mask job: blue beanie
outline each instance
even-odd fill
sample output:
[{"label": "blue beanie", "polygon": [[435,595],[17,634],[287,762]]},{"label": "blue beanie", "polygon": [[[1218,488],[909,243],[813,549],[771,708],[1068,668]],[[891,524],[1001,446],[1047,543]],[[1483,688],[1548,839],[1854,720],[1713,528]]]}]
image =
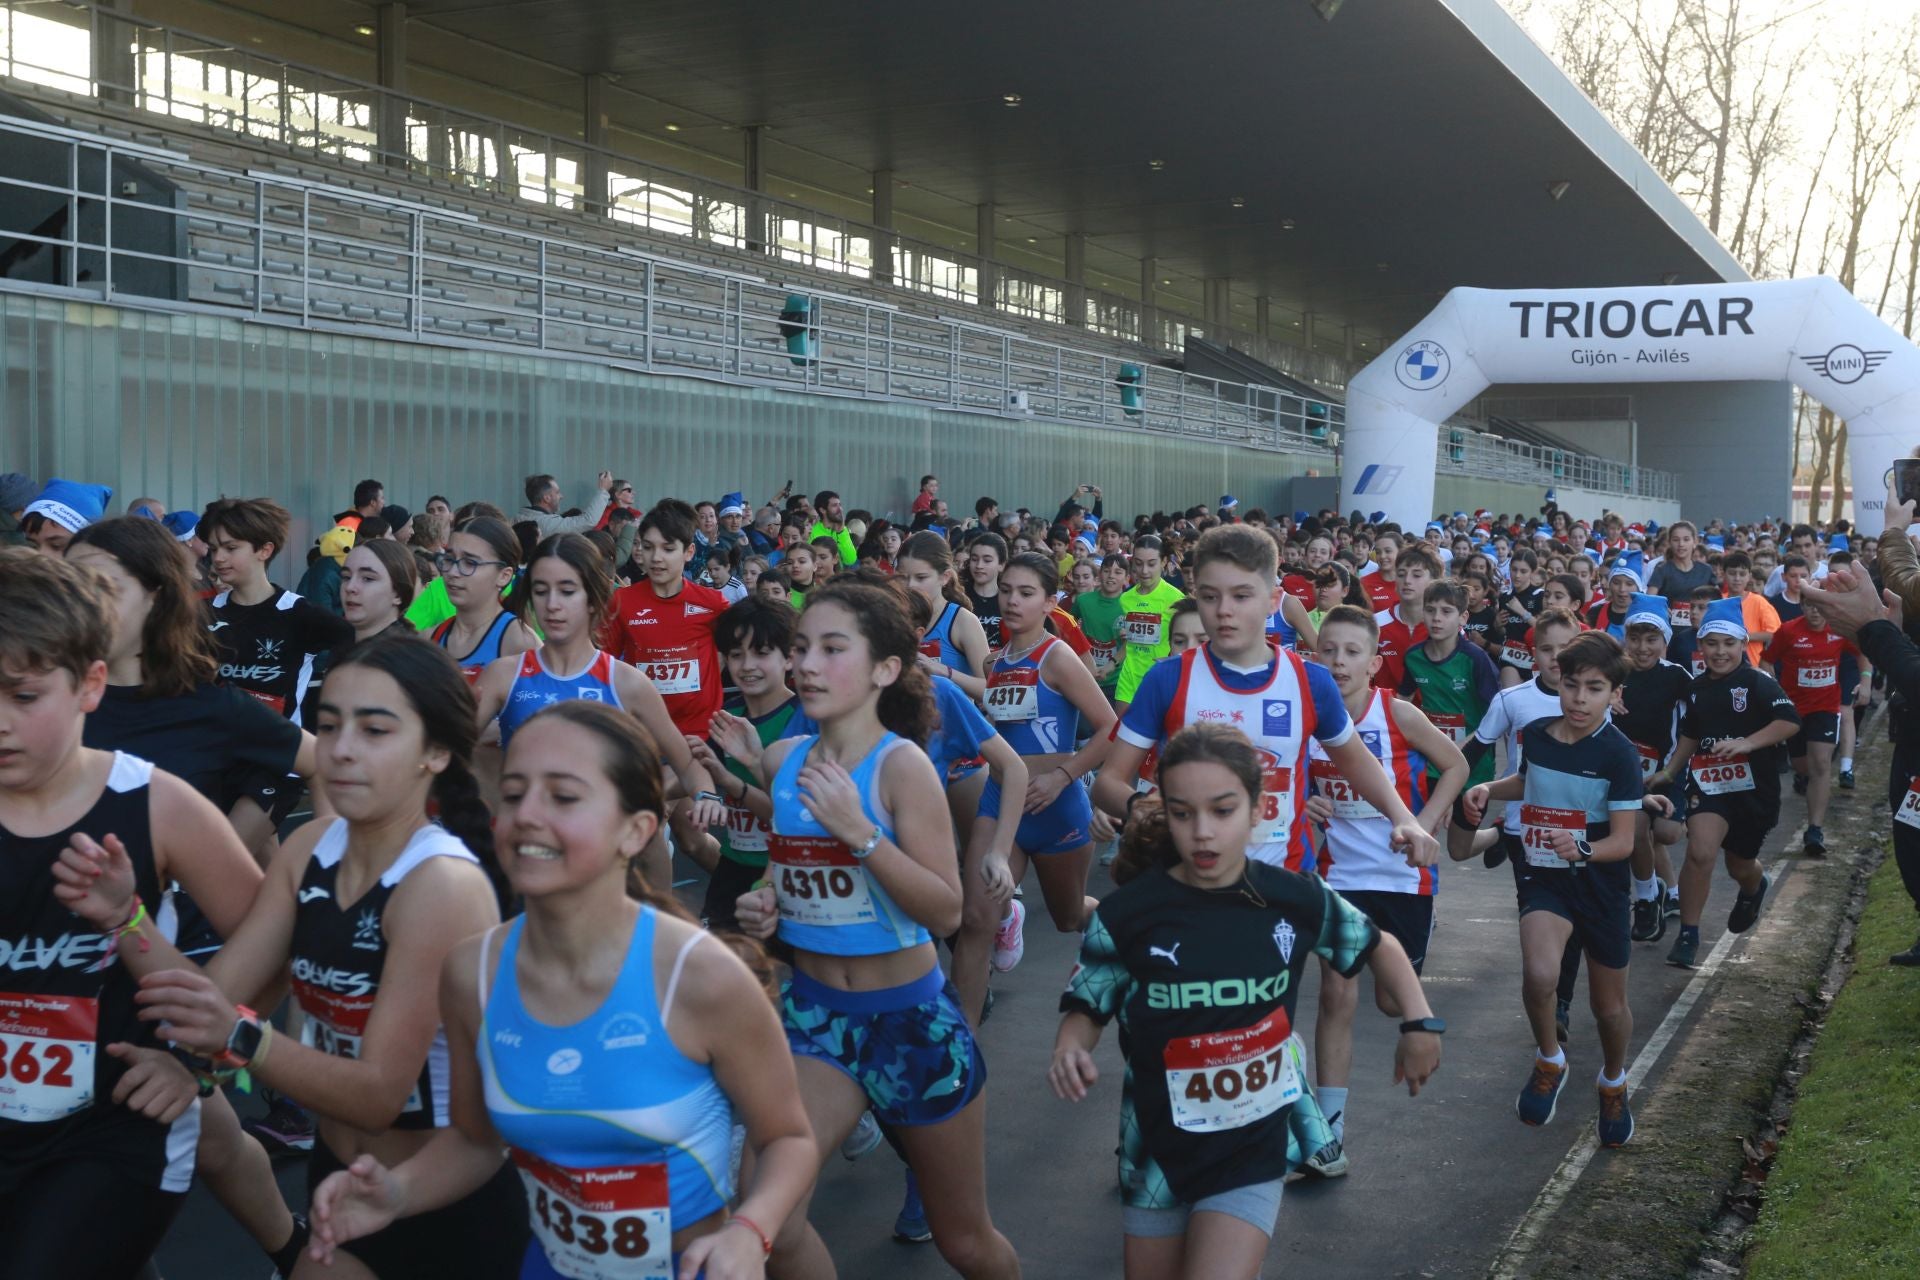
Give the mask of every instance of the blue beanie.
[{"label": "blue beanie", "polygon": [[55,478],[50,480],[42,491],[25,509],[25,514],[40,514],[74,534],[103,517],[113,491],[107,486],[86,484]]}]

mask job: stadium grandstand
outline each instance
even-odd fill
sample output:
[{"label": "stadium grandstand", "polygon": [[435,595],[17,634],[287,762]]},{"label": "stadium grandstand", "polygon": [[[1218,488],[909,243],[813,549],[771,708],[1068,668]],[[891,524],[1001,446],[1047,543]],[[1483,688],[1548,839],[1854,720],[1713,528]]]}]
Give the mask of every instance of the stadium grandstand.
[{"label": "stadium grandstand", "polygon": [[[0,1],[0,303],[7,339],[6,444],[12,463],[35,475],[82,474],[129,492],[290,497],[304,544],[360,474],[508,497],[526,472],[554,468],[572,486],[604,465],[648,463],[647,491],[690,492],[723,473],[757,493],[823,481],[903,511],[920,473],[937,471],[957,494],[1019,490],[1031,502],[1073,489],[1095,454],[1114,510],[1186,505],[1226,491],[1278,510],[1332,501],[1347,378],[1456,285],[1545,287],[1738,281],[1739,265],[1492,0],[1425,0],[1392,6],[1301,0],[1174,13],[1153,4],[973,5],[962,24],[939,6],[846,4],[780,24],[745,2],[416,4]],[[1570,505],[1671,519],[1683,502],[1742,517],[1785,505],[1785,384],[1647,385],[1576,397],[1555,388],[1495,388],[1441,429],[1439,505],[1533,511],[1551,487]],[[1735,430],[1782,443],[1701,475],[1696,451]]]}]

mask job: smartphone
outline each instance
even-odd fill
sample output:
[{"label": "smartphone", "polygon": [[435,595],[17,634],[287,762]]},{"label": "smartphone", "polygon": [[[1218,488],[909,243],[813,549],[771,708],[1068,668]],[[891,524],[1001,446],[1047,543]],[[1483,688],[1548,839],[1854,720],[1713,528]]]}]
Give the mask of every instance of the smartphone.
[{"label": "smartphone", "polygon": [[1898,458],[1893,462],[1892,473],[1895,490],[1895,498],[1898,503],[1920,502],[1920,458]]}]

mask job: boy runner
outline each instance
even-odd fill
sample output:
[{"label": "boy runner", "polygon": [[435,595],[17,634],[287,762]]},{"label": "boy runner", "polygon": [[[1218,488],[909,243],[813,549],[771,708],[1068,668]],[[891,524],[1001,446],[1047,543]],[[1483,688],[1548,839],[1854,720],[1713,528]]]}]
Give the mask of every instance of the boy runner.
[{"label": "boy runner", "polygon": [[1747,552],[1729,551],[1722,557],[1721,568],[1726,598],[1737,600],[1741,604],[1744,622],[1749,634],[1748,661],[1757,667],[1764,659],[1765,649],[1781,626],[1781,618],[1764,596],[1753,590],[1753,562]]},{"label": "boy runner", "polygon": [[[1532,1126],[1551,1122],[1566,1078],[1567,1057],[1560,1046],[1552,1006],[1566,944],[1576,937],[1590,959],[1589,992],[1602,1046],[1597,1127],[1600,1145],[1617,1148],[1630,1140],[1635,1129],[1626,1091],[1625,1058],[1633,1022],[1625,988],[1630,957],[1627,869],[1643,794],[1637,755],[1625,736],[1608,722],[1609,707],[1628,670],[1619,644],[1601,632],[1577,635],[1559,651],[1560,715],[1524,727],[1519,772],[1497,783],[1475,786],[1463,799],[1468,818],[1477,821],[1490,801],[1520,801],[1521,831],[1516,865],[1526,1013],[1537,1044],[1532,1071],[1515,1104],[1520,1120]],[[1644,802],[1663,814],[1671,808],[1662,796]]]},{"label": "boy runner", "polygon": [[[1692,687],[1692,673],[1666,658],[1671,637],[1667,605],[1662,597],[1637,593],[1626,615],[1626,655],[1631,668],[1621,693],[1622,710],[1614,722],[1635,746],[1643,779],[1652,779],[1664,766],[1676,740],[1679,723]],[[1638,822],[1631,866],[1633,879],[1632,940],[1656,941],[1664,935],[1667,915],[1678,914],[1678,890],[1666,849],[1685,832],[1679,821],[1643,816]]]},{"label": "boy runner", "polygon": [[1168,618],[1174,604],[1186,594],[1162,579],[1165,566],[1162,541],[1153,534],[1136,539],[1132,561],[1135,584],[1121,595],[1121,635],[1124,646],[1122,664],[1115,688],[1115,705],[1124,714],[1150,668],[1169,653]]},{"label": "boy runner", "polygon": [[[1426,587],[1423,598],[1425,641],[1405,653],[1405,675],[1399,686],[1400,694],[1414,697],[1427,718],[1449,735],[1457,747],[1469,741],[1499,689],[1498,675],[1490,658],[1476,645],[1461,643],[1466,593],[1456,582],[1440,581]],[[1473,767],[1471,783],[1491,781],[1494,761],[1489,755]],[[1430,761],[1429,776],[1437,780],[1440,769]]]},{"label": "boy runner", "polygon": [[1380,620],[1379,655],[1382,661],[1373,678],[1374,687],[1396,691],[1401,689],[1405,673],[1405,658],[1408,651],[1427,638],[1423,615],[1425,590],[1444,576],[1440,560],[1429,544],[1417,541],[1411,543],[1398,553],[1393,570],[1398,602],[1389,615]]},{"label": "boy runner", "polygon": [[1130,570],[1125,557],[1115,552],[1101,560],[1097,573],[1097,590],[1079,593],[1073,600],[1073,609],[1092,647],[1091,658],[1096,680],[1110,701],[1114,700],[1121,669],[1122,634],[1120,625],[1123,612],[1121,600],[1130,583]]},{"label": "boy runner", "polygon": [[615,592],[612,609],[613,655],[639,668],[652,681],[681,735],[704,739],[713,714],[723,703],[723,687],[713,628],[730,604],[725,595],[710,587],[688,581],[684,575],[695,551],[696,513],[679,499],[662,499],[643,516],[634,556],[645,567],[647,578]]},{"label": "boy runner", "polygon": [[1854,643],[1829,629],[1817,606],[1808,599],[1800,617],[1783,623],[1765,651],[1781,686],[1785,690],[1801,720],[1800,730],[1788,740],[1788,750],[1796,776],[1796,791],[1804,789],[1807,799],[1808,820],[1803,849],[1808,857],[1821,858],[1826,854],[1823,827],[1833,780],[1833,758],[1839,738],[1839,718],[1852,712],[1843,705],[1840,667],[1844,657],[1850,655],[1861,662],[1866,680],[1856,683],[1855,700],[1863,705],[1870,688],[1871,674]]},{"label": "boy runner", "polygon": [[1741,889],[1726,923],[1729,932],[1744,933],[1756,920],[1771,882],[1756,861],[1779,812],[1779,746],[1801,729],[1801,719],[1791,700],[1772,678],[1742,662],[1747,637],[1737,601],[1721,600],[1707,606],[1697,639],[1706,670],[1696,680],[1672,758],[1649,783],[1670,782],[1684,773],[1688,804],[1686,861],[1681,874],[1681,928],[1667,962],[1681,968],[1694,968],[1699,942],[1699,922],[1708,894],[1715,853],[1723,850],[1727,871]]}]

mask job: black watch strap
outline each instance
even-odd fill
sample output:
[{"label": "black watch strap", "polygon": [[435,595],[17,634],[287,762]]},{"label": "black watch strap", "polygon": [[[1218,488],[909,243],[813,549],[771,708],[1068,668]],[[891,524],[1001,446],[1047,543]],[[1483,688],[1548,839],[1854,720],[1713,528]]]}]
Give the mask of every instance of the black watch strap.
[{"label": "black watch strap", "polygon": [[1446,1024],[1442,1019],[1430,1016],[1423,1018],[1401,1021],[1399,1029],[1402,1034],[1413,1032],[1421,1032],[1439,1035],[1443,1035],[1446,1029]]}]

